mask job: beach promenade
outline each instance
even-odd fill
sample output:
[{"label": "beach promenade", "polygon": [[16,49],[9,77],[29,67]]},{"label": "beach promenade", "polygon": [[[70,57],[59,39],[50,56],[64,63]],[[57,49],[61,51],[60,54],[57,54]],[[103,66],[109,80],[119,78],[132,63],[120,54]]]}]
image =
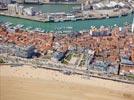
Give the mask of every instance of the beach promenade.
[{"label": "beach promenade", "polygon": [[6,65],[0,65],[0,83],[1,81],[0,88],[0,100],[28,100],[56,100],[90,100],[88,99],[97,100],[133,100],[134,98],[134,85],[130,84],[121,83],[108,80],[96,79],[96,78],[84,79],[83,76],[75,75],[68,76],[63,74],[62,73],[50,70],[42,69],[38,68],[36,69],[30,66],[11,67]]}]

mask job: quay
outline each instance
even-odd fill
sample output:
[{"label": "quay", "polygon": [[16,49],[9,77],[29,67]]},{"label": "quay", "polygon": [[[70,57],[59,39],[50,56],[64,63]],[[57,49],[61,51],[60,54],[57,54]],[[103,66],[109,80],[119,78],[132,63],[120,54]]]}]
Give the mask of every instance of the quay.
[{"label": "quay", "polygon": [[[125,26],[123,25],[127,22],[128,24],[132,24],[132,19],[133,21],[134,14],[128,14],[127,16],[123,16],[114,18],[106,18],[99,20],[95,19],[97,20],[93,19],[89,20],[84,20],[76,19],[79,21],[74,21],[60,22],[56,23],[52,22],[45,22],[45,23],[41,21],[37,21],[29,20],[21,18],[10,17],[6,16],[0,15],[0,21],[4,23],[9,22],[13,23],[13,25],[21,24],[25,26],[26,27],[32,26],[30,27],[36,28],[38,27],[47,31],[55,31],[53,32],[59,31],[63,31],[65,30],[66,32],[66,29],[62,29],[65,27],[71,27],[73,28],[69,30],[72,31],[76,31],[87,30],[92,26],[99,27],[103,25],[104,26],[108,26],[106,27],[110,26],[111,27],[115,25],[115,24],[120,27]],[[62,30],[59,30],[60,29]]]},{"label": "quay", "polygon": [[[58,21],[58,22],[59,22],[72,21],[87,20],[93,20],[102,19],[113,18],[117,18],[122,16],[126,16],[130,14],[133,14],[134,11],[132,10],[125,10],[124,12],[126,13],[121,13],[121,12],[117,14],[114,14],[112,13],[107,16],[108,15],[102,15],[104,16],[97,14],[98,12],[97,10],[96,14],[93,15],[95,16],[83,17],[85,16],[81,17],[79,17],[72,19],[74,20],[68,19],[63,19],[65,18],[61,19],[63,20],[57,19]],[[0,15],[5,16],[7,16],[12,17],[25,19],[34,21],[45,22],[43,23],[52,22],[57,22],[54,20],[50,20],[50,19],[46,17],[44,18],[45,17],[33,16],[29,16],[19,15],[15,14],[14,16],[14,14],[10,14],[6,11],[0,11]],[[100,10],[102,13],[103,11],[102,9],[102,11]],[[95,11],[92,13],[93,14]]]},{"label": "quay", "polygon": [[[130,14],[133,14],[134,10],[133,6],[134,2],[117,2],[111,1],[108,3],[101,3],[103,2],[89,4],[83,3],[80,6],[79,4],[77,9],[74,9],[76,5],[76,4],[72,6],[73,5],[64,5],[66,6],[58,4],[59,5],[50,5],[52,4],[44,5],[39,5],[21,4],[16,4],[18,3],[12,4],[8,4],[7,6],[8,10],[2,11],[0,11],[0,15],[5,16],[13,17],[18,18],[26,19],[36,21],[47,23],[48,22],[60,22],[73,21],[86,20],[90,20],[105,19],[114,18],[124,16],[126,16]],[[52,9],[54,10],[53,11],[49,11],[48,9]],[[54,9],[53,8],[53,6],[55,8],[57,9]],[[47,6],[48,8],[44,7]],[[61,6],[61,8],[59,7]],[[48,10],[45,10],[46,9]]]},{"label": "quay", "polygon": [[29,16],[17,15],[13,15],[6,13],[0,12],[0,15],[5,16],[7,16],[17,18],[25,19],[33,21],[44,22],[49,22],[49,20],[47,19],[43,19],[36,16],[31,16],[33,17]]}]

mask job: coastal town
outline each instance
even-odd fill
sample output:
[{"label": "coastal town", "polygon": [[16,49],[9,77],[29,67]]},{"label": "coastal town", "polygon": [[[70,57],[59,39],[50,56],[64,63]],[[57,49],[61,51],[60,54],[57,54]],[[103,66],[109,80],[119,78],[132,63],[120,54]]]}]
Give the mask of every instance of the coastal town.
[{"label": "coastal town", "polygon": [[[134,86],[134,0],[62,0],[18,0],[0,0],[0,82],[3,84],[0,84],[0,100],[8,100],[10,96],[11,100],[22,100],[28,96],[30,100],[37,100],[38,96],[40,100],[47,98],[50,100],[67,100],[66,98],[73,100],[87,100],[91,99],[98,100],[100,97],[100,100],[110,100],[114,99],[121,100],[133,100],[134,96],[133,94]],[[61,9],[56,11],[50,11],[43,8],[42,9],[38,8],[41,7],[50,6],[50,8],[56,5],[61,7],[64,5],[73,5],[69,10],[63,11]],[[105,91],[99,92],[105,88],[109,95],[105,97]],[[6,87],[10,87],[13,92],[9,93]],[[8,93],[9,97],[4,94]],[[89,92],[85,94],[85,90]],[[94,94],[98,90],[98,94]],[[120,91],[120,95],[116,94]]]},{"label": "coastal town", "polygon": [[[57,34],[53,32],[49,33],[43,33],[36,31],[21,30],[21,28],[19,27],[15,29],[11,29],[9,24],[6,23],[6,25],[1,25],[0,32],[0,49],[1,57],[5,58],[3,59],[5,63],[14,64],[12,63],[21,64],[25,64],[27,63],[17,59],[21,58],[25,58],[28,61],[32,59],[34,61],[30,63],[38,66],[42,67],[44,62],[42,61],[45,60],[53,64],[57,63],[58,64],[64,68],[63,66],[64,66],[71,69],[69,70],[65,68],[65,73],[71,74],[73,71],[78,70],[84,71],[88,70],[91,73],[99,75],[102,74],[102,76],[106,74],[110,75],[110,76],[114,75],[129,76],[133,75],[134,67],[134,32],[133,34],[134,30],[133,24],[122,27],[115,26],[114,28],[110,28],[102,26],[101,27],[97,29],[98,28],[93,27],[86,32],[75,32],[68,34]],[[17,58],[13,60],[13,59],[8,56],[16,56]]]},{"label": "coastal town", "polygon": [[[25,30],[23,25],[19,24],[15,26],[10,22],[5,23],[1,22],[0,31],[0,53],[2,56],[1,60],[5,63],[14,63],[18,64],[20,63],[25,64],[25,61],[20,62],[16,59],[23,58],[33,60],[30,64],[34,64],[34,66],[42,67],[44,62],[40,60],[46,60],[52,64],[58,63],[59,69],[66,73],[71,74],[76,70],[81,71],[85,73],[98,75],[102,74],[102,77],[118,75],[124,77],[128,77],[127,79],[133,80],[133,76],[134,68],[134,33],[134,26],[130,24],[126,23],[123,27],[120,27],[115,24],[114,27],[106,27],[102,25],[98,29],[94,26],[89,27],[89,30],[76,32],[74,31],[67,34],[60,34],[56,32],[46,32],[40,28],[32,29],[28,26]],[[29,16],[29,18],[33,18],[37,16],[37,12],[34,11],[32,7],[23,9],[23,6],[19,6],[15,3],[16,4],[8,4],[8,12],[11,16],[14,15],[16,16],[19,15]],[[120,1],[118,4],[109,1],[109,6],[113,9],[117,5],[122,4],[122,8],[118,9],[128,9],[132,10],[133,1],[130,1],[131,6],[125,6],[129,4],[126,4]],[[53,13],[51,17],[55,18],[60,17],[62,13],[59,14]],[[85,6],[79,9],[82,11],[88,12],[87,7],[85,11]],[[13,56],[18,57],[13,60],[12,58],[10,59],[6,56]],[[99,3],[92,4],[89,6],[97,5],[101,5],[100,1]],[[102,8],[94,8],[101,12]],[[71,19],[74,18],[69,15]],[[114,3],[114,6],[110,5]],[[70,70],[65,68],[71,68]],[[67,27],[70,28],[72,27]]]}]

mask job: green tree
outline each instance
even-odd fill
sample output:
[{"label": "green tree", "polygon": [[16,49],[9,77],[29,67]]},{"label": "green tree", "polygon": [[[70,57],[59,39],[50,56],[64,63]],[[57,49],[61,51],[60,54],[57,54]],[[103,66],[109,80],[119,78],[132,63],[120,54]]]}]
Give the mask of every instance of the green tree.
[{"label": "green tree", "polygon": [[3,59],[0,58],[0,63],[5,63]]}]

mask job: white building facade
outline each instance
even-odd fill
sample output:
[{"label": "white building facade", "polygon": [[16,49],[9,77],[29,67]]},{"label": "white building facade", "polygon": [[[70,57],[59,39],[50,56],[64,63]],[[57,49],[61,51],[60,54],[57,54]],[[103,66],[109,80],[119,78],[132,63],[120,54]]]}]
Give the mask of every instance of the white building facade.
[{"label": "white building facade", "polygon": [[19,5],[15,4],[8,4],[8,10],[9,14],[16,14],[17,12],[17,6]]},{"label": "white building facade", "polygon": [[23,15],[23,12],[24,6],[19,6],[18,9],[18,15]]}]

